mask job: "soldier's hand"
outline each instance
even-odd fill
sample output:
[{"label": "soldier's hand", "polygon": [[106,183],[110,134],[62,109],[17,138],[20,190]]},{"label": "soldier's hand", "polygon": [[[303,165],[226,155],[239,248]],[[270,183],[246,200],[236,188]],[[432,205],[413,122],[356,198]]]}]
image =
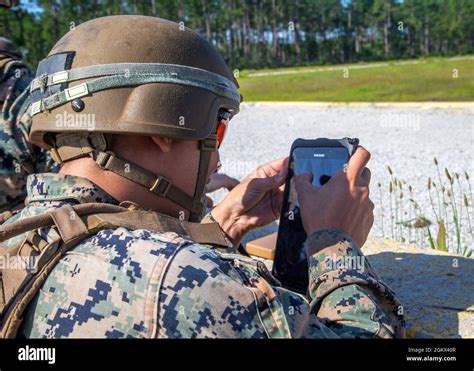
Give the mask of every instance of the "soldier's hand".
[{"label": "soldier's hand", "polygon": [[366,240],[374,221],[373,211],[374,205],[369,196],[370,170],[365,167],[370,158],[370,153],[362,147],[358,147],[345,169],[340,171],[329,180],[325,185],[318,189],[312,185],[312,174],[302,174],[295,178],[295,185],[298,196],[303,225],[308,235],[318,230],[327,229],[336,229],[347,233],[361,247]]},{"label": "soldier's hand", "polygon": [[238,245],[241,239],[249,230],[266,225],[270,223],[279,217],[283,195],[284,185],[287,174],[288,158],[284,157],[259,167],[253,173],[248,176],[230,192],[220,204],[215,207],[212,211],[213,216],[235,245]]}]

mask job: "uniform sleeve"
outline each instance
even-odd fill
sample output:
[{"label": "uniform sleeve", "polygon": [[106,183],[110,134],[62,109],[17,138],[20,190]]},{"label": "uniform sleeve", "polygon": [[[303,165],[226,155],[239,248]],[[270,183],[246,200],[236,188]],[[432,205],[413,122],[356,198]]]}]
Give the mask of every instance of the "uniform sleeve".
[{"label": "uniform sleeve", "polygon": [[[158,305],[159,337],[176,338],[328,338],[367,336],[380,336],[382,330],[377,326],[384,323],[385,319],[376,319],[373,312],[381,308],[370,290],[364,288],[360,281],[341,286],[338,290],[325,290],[322,283],[318,284],[313,280],[313,300],[281,287],[270,274],[263,263],[253,259],[234,254],[221,254],[203,245],[192,245],[180,250],[170,263],[164,276]],[[349,299],[348,303],[337,303],[336,307],[331,307],[335,301],[343,301],[345,296]],[[317,271],[313,270],[312,278],[321,276]],[[353,322],[349,322],[352,314]],[[350,292],[349,287],[355,290]]]},{"label": "uniform sleeve", "polygon": [[404,329],[403,308],[393,292],[379,277],[357,245],[349,236],[342,232],[334,230],[321,230],[310,235],[305,243],[309,262],[309,286],[308,290],[312,309],[320,321],[339,336],[344,337],[371,338],[376,337],[385,338],[404,337]]}]

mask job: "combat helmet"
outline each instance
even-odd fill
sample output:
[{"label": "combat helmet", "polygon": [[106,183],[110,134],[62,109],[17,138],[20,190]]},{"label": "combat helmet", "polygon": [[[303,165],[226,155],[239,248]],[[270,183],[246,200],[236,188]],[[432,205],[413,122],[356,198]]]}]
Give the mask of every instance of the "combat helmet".
[{"label": "combat helmet", "polygon": [[[155,17],[122,15],[99,18],[84,23],[69,32],[57,42],[47,57],[39,63],[36,77],[30,85],[32,125],[30,136],[32,142],[50,150],[55,160],[60,163],[81,157],[91,156],[102,169],[114,172],[147,188],[154,193],[171,200],[190,212],[190,221],[198,221],[202,215],[204,190],[212,152],[218,147],[218,129],[239,111],[241,97],[238,91],[238,84],[224,60],[211,44],[197,33],[177,23]],[[153,136],[200,141],[200,157],[198,174],[194,195],[189,195],[174,185],[169,179],[118,158],[108,147],[108,134],[120,134]],[[73,115],[77,113],[94,115],[94,128],[76,122],[71,125],[64,121],[58,124],[57,115]]]},{"label": "combat helmet", "polygon": [[4,37],[0,37],[0,59],[2,55],[3,56],[4,56],[16,59],[20,59],[22,58],[22,54],[16,47],[14,43],[10,40]]}]

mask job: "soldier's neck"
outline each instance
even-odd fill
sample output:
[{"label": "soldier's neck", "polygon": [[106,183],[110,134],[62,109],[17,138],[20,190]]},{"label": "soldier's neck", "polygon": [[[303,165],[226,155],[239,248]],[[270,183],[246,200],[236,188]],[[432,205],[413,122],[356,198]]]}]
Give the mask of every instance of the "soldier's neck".
[{"label": "soldier's neck", "polygon": [[63,164],[59,172],[61,174],[81,177],[87,179],[96,185],[119,202],[130,201],[137,204],[147,210],[151,210],[175,217],[180,217],[181,209],[171,201],[153,194],[149,192],[146,188],[139,185],[110,171],[105,171],[99,168],[91,158],[80,158]]}]

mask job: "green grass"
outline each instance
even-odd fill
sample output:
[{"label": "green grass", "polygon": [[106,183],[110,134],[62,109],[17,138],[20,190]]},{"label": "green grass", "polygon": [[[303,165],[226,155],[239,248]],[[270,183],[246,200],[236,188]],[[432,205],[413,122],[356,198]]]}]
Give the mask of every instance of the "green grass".
[{"label": "green grass", "polygon": [[[320,101],[343,102],[403,102],[426,101],[474,101],[474,56],[465,56],[456,58],[431,58],[411,60],[365,63],[346,65],[285,68],[274,70],[249,70],[241,71],[238,79],[245,102],[254,101]],[[261,76],[251,76],[256,73],[276,73],[291,73],[285,75]],[[343,68],[349,69],[349,78],[343,78]],[[458,70],[458,78],[453,78],[453,69]],[[360,70],[360,66],[368,67]]]}]

